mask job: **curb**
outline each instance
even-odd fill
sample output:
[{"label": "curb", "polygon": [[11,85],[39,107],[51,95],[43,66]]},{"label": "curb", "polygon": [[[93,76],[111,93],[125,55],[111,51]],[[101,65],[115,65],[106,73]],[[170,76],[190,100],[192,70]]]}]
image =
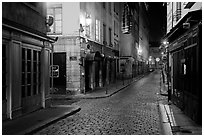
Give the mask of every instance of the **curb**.
[{"label": "curb", "polygon": [[[61,116],[57,116],[53,118],[47,120],[32,127],[26,130],[19,133],[17,134],[20,135],[31,135],[40,130],[60,120],[64,118],[72,115],[80,111],[82,109],[78,106],[75,106],[75,107],[71,109],[72,110],[68,112],[60,115]],[[63,107],[61,106],[51,106],[54,107]]]},{"label": "curb", "polygon": [[164,135],[173,135],[171,128],[171,124],[168,118],[168,115],[166,111],[165,105],[161,104],[159,104],[159,108],[161,116],[163,132]]},{"label": "curb", "polygon": [[81,99],[95,99],[106,98],[111,96],[124,89],[132,84],[137,81],[144,77],[146,75],[142,75],[142,76],[130,83],[117,90],[110,94],[102,96],[90,97],[80,97],[82,98],[78,97]]},{"label": "curb", "polygon": [[145,76],[147,75],[143,75],[139,77],[135,80],[128,84],[124,86],[119,89],[117,89],[117,90],[110,94],[100,96],[90,97],[71,97],[59,98],[55,98],[55,99],[59,100],[63,99],[62,100],[66,99],[65,100],[80,99],[97,99],[106,98],[111,96],[124,89],[129,86],[135,82],[139,80]]}]

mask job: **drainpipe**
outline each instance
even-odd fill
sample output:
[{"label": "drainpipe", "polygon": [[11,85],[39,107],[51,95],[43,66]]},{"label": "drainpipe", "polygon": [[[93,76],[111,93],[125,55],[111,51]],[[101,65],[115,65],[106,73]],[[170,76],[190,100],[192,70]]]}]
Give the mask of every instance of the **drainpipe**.
[{"label": "drainpipe", "polygon": [[54,46],[55,45],[51,44],[52,48],[51,55],[51,67],[52,65],[51,70],[52,68],[51,73],[52,71],[51,80],[51,90],[53,93],[54,90],[53,85],[54,81],[53,74],[53,64],[54,66],[53,62],[53,58]]}]

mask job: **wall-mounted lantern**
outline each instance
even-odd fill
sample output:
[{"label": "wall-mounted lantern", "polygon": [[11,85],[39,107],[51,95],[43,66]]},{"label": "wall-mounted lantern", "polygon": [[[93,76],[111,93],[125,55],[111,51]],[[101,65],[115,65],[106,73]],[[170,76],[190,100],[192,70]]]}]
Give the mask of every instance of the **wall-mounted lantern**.
[{"label": "wall-mounted lantern", "polygon": [[90,15],[86,16],[86,24],[87,26],[91,25],[92,21],[92,20]]},{"label": "wall-mounted lantern", "polygon": [[138,49],[138,54],[141,55],[142,53],[142,49]]}]

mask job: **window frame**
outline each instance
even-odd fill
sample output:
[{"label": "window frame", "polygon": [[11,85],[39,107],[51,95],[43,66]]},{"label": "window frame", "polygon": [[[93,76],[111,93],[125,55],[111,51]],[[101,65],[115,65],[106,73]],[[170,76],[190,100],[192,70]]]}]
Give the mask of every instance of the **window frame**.
[{"label": "window frame", "polygon": [[[21,51],[22,58],[21,78],[21,97],[24,98],[29,97],[35,95],[37,95],[41,93],[40,91],[41,81],[41,50],[39,49],[34,49],[26,46],[22,46]],[[27,51],[30,51],[30,54],[28,54],[29,52]],[[33,53],[37,52],[36,53],[36,54]],[[30,67],[29,65],[30,63]],[[37,68],[34,68],[35,67]]]},{"label": "window frame", "polygon": [[95,40],[99,42],[100,42],[100,20],[96,19],[95,22]]},{"label": "window frame", "polygon": [[[62,5],[56,5],[58,6],[53,6],[48,8],[47,11],[47,15],[49,16],[53,16],[54,19],[53,24],[54,25],[50,26],[51,31],[47,33],[50,34],[62,34],[62,26],[63,28],[62,23],[62,19],[63,21],[62,16]],[[56,10],[60,10],[60,11],[58,14]],[[49,10],[52,12],[51,14],[49,11]],[[60,23],[55,23],[58,22]],[[61,25],[56,25],[59,24]],[[59,30],[57,29],[60,28]]]},{"label": "window frame", "polygon": [[113,28],[109,27],[109,46],[111,46],[112,42],[112,29]]}]

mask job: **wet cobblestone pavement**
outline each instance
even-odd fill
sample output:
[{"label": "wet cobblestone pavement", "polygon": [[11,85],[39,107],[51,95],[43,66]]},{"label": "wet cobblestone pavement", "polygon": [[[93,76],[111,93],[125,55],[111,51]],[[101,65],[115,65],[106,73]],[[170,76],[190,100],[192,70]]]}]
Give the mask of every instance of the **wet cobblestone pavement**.
[{"label": "wet cobblestone pavement", "polygon": [[167,98],[158,94],[159,90],[159,73],[153,72],[140,80],[134,83],[128,87],[114,95],[114,96],[102,99],[90,99],[82,100],[73,104],[81,106],[81,111],[71,116],[61,120],[47,127],[42,130],[37,132],[36,135],[42,135],[46,134],[53,135],[157,135],[162,134],[162,131],[160,119],[160,115],[158,105],[158,101],[164,100]]}]

